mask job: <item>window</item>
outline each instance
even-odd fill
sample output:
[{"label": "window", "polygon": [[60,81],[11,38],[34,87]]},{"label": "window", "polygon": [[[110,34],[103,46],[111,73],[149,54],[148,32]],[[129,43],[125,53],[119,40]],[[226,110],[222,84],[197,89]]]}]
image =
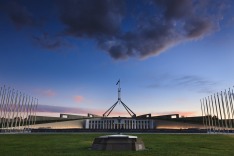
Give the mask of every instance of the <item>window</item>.
[{"label": "window", "polygon": [[68,118],[68,115],[62,115],[62,118]]},{"label": "window", "polygon": [[171,118],[174,119],[178,117],[176,115],[172,115]]}]

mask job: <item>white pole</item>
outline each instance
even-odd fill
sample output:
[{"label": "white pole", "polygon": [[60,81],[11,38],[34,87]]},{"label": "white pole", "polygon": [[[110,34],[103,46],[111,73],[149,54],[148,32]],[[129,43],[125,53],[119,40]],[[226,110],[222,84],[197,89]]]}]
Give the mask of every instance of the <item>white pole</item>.
[{"label": "white pole", "polygon": [[14,125],[15,129],[18,125],[18,123],[20,119],[19,118],[20,104],[22,96],[21,91],[19,94],[19,99],[17,105],[16,103],[17,107],[17,112],[16,116],[15,127]]},{"label": "white pole", "polygon": [[19,130],[20,130],[23,123],[23,116],[24,106],[25,98],[25,94],[22,94],[23,98],[20,104],[19,117],[19,128],[18,126]]},{"label": "white pole", "polygon": [[8,86],[8,91],[6,100],[5,104],[4,117],[3,128],[6,128],[7,117],[8,113],[7,113],[9,109],[9,101],[11,93],[11,91],[9,87]]},{"label": "white pole", "polygon": [[217,121],[218,123],[218,129],[220,133],[221,128],[220,124],[219,115],[217,103],[216,98],[214,93],[213,98],[214,96],[214,102],[216,110]]}]

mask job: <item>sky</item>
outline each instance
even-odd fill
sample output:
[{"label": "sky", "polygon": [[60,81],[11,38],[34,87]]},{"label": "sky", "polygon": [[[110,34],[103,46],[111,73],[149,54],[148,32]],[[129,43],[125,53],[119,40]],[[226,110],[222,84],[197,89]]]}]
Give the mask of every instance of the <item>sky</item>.
[{"label": "sky", "polygon": [[[201,115],[200,104],[200,99],[233,86],[234,82],[234,74],[232,68],[234,64],[234,7],[234,2],[230,0],[108,0],[42,0],[38,1],[22,0],[0,0],[0,86],[6,85],[39,99],[38,115],[56,116],[60,113],[83,114],[91,113],[101,115],[117,101],[118,96],[116,83],[120,78],[121,86],[121,100],[138,115],[151,113],[153,115],[173,114],[178,113],[183,116],[190,116]],[[110,116],[127,116],[128,114],[121,105],[117,105]]]}]

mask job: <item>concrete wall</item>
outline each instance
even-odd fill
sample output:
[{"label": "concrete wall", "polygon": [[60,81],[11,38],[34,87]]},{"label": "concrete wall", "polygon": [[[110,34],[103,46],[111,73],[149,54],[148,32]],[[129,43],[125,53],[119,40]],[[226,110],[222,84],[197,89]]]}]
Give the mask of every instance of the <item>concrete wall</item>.
[{"label": "concrete wall", "polygon": [[54,122],[52,123],[38,124],[30,126],[32,128],[45,128],[58,129],[62,129],[77,128],[83,128],[84,126],[84,120],[73,120],[71,121]]},{"label": "concrete wall", "polygon": [[[36,120],[39,121],[50,121],[57,120],[61,120],[60,117],[55,117],[41,116],[36,116]],[[35,119],[35,116],[31,115],[29,116],[30,120],[31,118]]]},{"label": "concrete wall", "polygon": [[159,120],[155,119],[155,129],[185,129],[196,128],[200,129],[205,127],[204,126],[200,124],[194,124],[179,122],[171,121]]},{"label": "concrete wall", "polygon": [[78,119],[89,118],[86,116],[79,115],[65,114],[60,114],[60,118],[63,119]]}]

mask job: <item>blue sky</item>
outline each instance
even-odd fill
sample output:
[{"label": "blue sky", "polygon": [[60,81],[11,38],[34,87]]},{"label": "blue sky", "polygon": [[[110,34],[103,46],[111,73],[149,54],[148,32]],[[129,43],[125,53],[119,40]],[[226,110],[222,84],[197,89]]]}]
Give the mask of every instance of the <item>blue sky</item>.
[{"label": "blue sky", "polygon": [[[39,114],[55,115],[59,113],[85,114],[90,113],[103,114],[117,99],[117,89],[116,82],[121,79],[122,99],[137,115],[149,113],[156,115],[162,114],[177,113],[188,116],[201,114],[199,99],[233,86],[234,82],[234,74],[232,70],[234,63],[234,43],[234,14],[232,1],[191,1],[185,0],[165,1],[155,0],[143,1],[139,0],[133,1],[128,0],[124,1],[95,1],[91,0],[85,1],[38,1],[14,0],[10,1],[0,0],[0,49],[0,84],[13,87],[39,99]],[[128,115],[120,104],[114,111],[112,115]]]}]

